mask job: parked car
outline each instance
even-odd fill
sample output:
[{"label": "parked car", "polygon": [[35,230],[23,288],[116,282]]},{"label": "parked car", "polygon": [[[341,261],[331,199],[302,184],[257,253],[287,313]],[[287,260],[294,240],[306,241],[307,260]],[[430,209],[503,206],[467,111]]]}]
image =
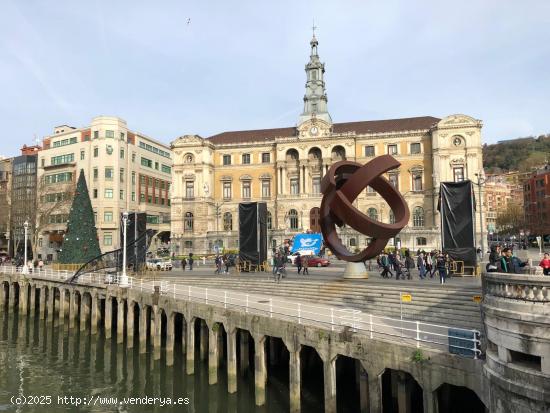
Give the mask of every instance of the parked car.
[{"label": "parked car", "polygon": [[173,266],[171,261],[166,261],[159,259],[152,259],[146,262],[147,269],[152,270],[167,271],[171,271]]},{"label": "parked car", "polygon": [[311,267],[326,267],[330,265],[330,261],[328,259],[313,255],[314,256],[308,256],[308,265]]}]

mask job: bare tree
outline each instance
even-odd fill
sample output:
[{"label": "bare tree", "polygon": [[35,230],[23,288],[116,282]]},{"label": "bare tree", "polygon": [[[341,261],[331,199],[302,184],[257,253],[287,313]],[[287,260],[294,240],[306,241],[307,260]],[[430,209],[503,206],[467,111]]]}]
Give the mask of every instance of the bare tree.
[{"label": "bare tree", "polygon": [[497,214],[496,221],[496,228],[499,233],[506,234],[514,235],[520,233],[525,226],[525,222],[524,209],[518,204],[514,202],[509,202],[505,210],[501,211]]},{"label": "bare tree", "polygon": [[44,230],[53,227],[58,227],[61,225],[66,229],[66,221],[60,222],[52,222],[50,217],[64,215],[68,216],[73,197],[74,197],[75,185],[74,180],[66,183],[47,184],[43,176],[38,179],[37,186],[37,196],[36,217],[35,224],[32,229],[30,235],[33,257],[37,257],[37,252],[39,240]]}]

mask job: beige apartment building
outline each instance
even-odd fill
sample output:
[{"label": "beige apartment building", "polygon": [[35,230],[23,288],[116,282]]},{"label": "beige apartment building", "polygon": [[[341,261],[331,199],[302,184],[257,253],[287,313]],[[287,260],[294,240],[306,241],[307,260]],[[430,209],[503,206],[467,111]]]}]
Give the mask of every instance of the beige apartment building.
[{"label": "beige apartment building", "polygon": [[[196,135],[185,135],[171,142],[174,158],[171,235],[175,250],[181,252],[212,253],[216,245],[238,250],[238,206],[239,202],[264,201],[268,208],[268,243],[272,248],[298,233],[308,231],[319,232],[319,208],[322,195],[320,189],[321,179],[332,163],[345,159],[364,164],[378,155],[391,154],[402,163],[400,168],[387,174],[386,178],[404,195],[411,212],[410,222],[391,243],[414,249],[440,248],[440,219],[437,209],[440,181],[476,180],[476,174],[482,173],[481,121],[465,115],[452,115],[442,118],[427,116],[410,118],[334,123],[328,111],[324,77],[325,68],[317,53],[318,42],[315,36],[311,42],[310,59],[306,66],[306,90],[304,98],[304,109],[295,126],[283,128],[224,132],[207,138]],[[373,218],[388,223],[394,220],[392,212],[381,196],[367,187],[355,203],[356,207]],[[371,239],[345,226],[340,231],[340,237],[350,250],[363,249]],[[481,223],[476,212],[476,243],[481,244]]]},{"label": "beige apartment building", "polygon": [[510,203],[514,203],[523,208],[523,185],[514,180],[509,179],[510,173],[505,174],[500,174],[488,175],[485,183],[486,219],[487,230],[489,234],[493,233],[497,231],[496,219],[499,214],[505,211]]},{"label": "beige apartment building", "polygon": [[89,126],[78,128],[65,125],[55,127],[53,134],[44,138],[38,161],[38,212],[37,216],[38,252],[43,258],[55,259],[61,246],[71,203],[71,190],[76,184],[80,170],[84,171],[95,216],[101,250],[105,252],[120,248],[120,215],[125,211],[147,213],[147,228],[155,231],[158,238],[167,237],[170,229],[170,195],[172,164],[172,153],[169,147],[138,132],[129,129],[125,120],[116,117],[100,116],[93,119]]}]

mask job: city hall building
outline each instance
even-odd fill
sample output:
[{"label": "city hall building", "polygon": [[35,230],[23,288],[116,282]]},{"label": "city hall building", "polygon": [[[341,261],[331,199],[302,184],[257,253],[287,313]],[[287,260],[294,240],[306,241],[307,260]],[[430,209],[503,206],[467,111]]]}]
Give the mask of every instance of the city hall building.
[{"label": "city hall building", "polygon": [[[229,249],[238,249],[238,203],[256,201],[266,202],[268,209],[268,244],[274,247],[296,234],[307,231],[320,232],[319,209],[321,198],[321,180],[331,164],[344,159],[364,163],[382,154],[390,154],[402,163],[399,169],[388,172],[386,178],[401,191],[409,206],[411,215],[409,223],[391,243],[414,249],[440,248],[440,219],[437,209],[439,182],[446,181],[475,180],[475,174],[482,172],[481,121],[465,115],[451,115],[441,119],[429,116],[410,118],[334,123],[329,113],[324,79],[325,67],[318,55],[318,42],[314,35],[311,41],[311,55],[305,69],[307,78],[304,107],[296,126],[282,128],[225,132],[206,138],[196,135],[184,135],[171,143],[173,153],[171,239],[174,250],[180,253],[212,253],[217,245]],[[353,204],[372,218],[388,223],[394,219],[392,211],[381,197],[368,187]],[[371,240],[348,227],[340,229],[341,238],[351,251],[364,248]],[[477,243],[481,240],[480,223],[477,219]]]}]

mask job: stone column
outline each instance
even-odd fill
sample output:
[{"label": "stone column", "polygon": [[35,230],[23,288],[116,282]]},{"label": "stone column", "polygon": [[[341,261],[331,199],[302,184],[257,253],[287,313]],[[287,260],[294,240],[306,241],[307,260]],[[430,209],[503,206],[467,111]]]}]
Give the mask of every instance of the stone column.
[{"label": "stone column", "polygon": [[207,359],[208,353],[208,327],[205,322],[204,320],[200,320],[200,346],[199,350],[200,354],[200,360],[203,361]]},{"label": "stone column", "polygon": [[325,409],[325,413],[337,413],[336,390],[336,358],[329,359],[323,362],[324,376],[324,391]]},{"label": "stone column", "polygon": [[24,282],[19,285],[19,312],[22,316],[26,316],[28,312],[28,282]]},{"label": "stone column", "polygon": [[242,373],[246,372],[249,367],[249,332],[244,330],[239,330],[240,350],[240,369]]},{"label": "stone column", "polygon": [[290,404],[290,413],[299,413],[301,410],[301,376],[300,351],[301,347],[297,345],[298,349],[293,349],[289,348],[289,382]]},{"label": "stone column", "polygon": [[40,296],[39,297],[39,319],[43,320],[45,317],[45,304],[46,306],[45,299],[45,287],[42,285],[40,288],[40,293],[39,291]]},{"label": "stone column", "polygon": [[97,332],[98,323],[99,311],[99,298],[97,295],[97,293],[93,293],[90,298],[91,312],[90,316],[91,318],[91,334],[96,334]]},{"label": "stone column", "polygon": [[436,397],[434,397],[434,393],[428,388],[424,388],[423,391],[423,397],[424,413],[435,413],[437,412],[436,403]]},{"label": "stone column", "polygon": [[36,288],[35,284],[32,284],[31,287],[30,297],[29,304],[29,312],[31,316],[34,316],[36,307]]},{"label": "stone column", "polygon": [[105,335],[106,339],[107,339],[111,338],[112,334],[112,297],[108,295],[106,295],[105,304],[105,316],[104,323]]},{"label": "stone column", "polygon": [[117,298],[117,344],[119,344],[123,343],[124,331],[124,299],[120,298]]},{"label": "stone column", "polygon": [[4,311],[5,304],[6,302],[5,295],[4,282],[2,281],[0,281],[0,311]]},{"label": "stone column", "polygon": [[227,328],[227,363],[228,385],[228,392],[231,394],[237,392],[237,362],[236,341],[237,335],[236,328]]},{"label": "stone column", "polygon": [[218,379],[218,371],[219,357],[218,353],[219,349],[218,344],[219,324],[212,322],[209,329],[208,350],[208,356],[209,378],[209,384],[216,384]]},{"label": "stone column", "polygon": [[88,302],[87,295],[83,293],[81,294],[80,311],[80,331],[84,331],[86,327],[86,324],[90,314],[90,303]]},{"label": "stone column", "polygon": [[175,339],[174,335],[175,335],[174,329],[175,317],[175,313],[172,312],[167,318],[167,328],[166,335],[167,333],[166,342],[166,365],[171,367],[174,363],[174,349]]},{"label": "stone column", "polygon": [[161,329],[162,325],[161,320],[162,314],[162,310],[155,305],[153,308],[154,310],[154,327],[153,350],[153,356],[154,360],[160,360],[161,340]]},{"label": "stone column", "polygon": [[381,386],[380,377],[375,373],[371,371],[367,371],[368,373],[368,392],[369,404],[370,412],[377,412],[381,411],[382,407],[382,390]]},{"label": "stone column", "polygon": [[278,349],[275,340],[271,337],[269,337],[269,362],[270,366],[275,366],[278,362]]},{"label": "stone column", "polygon": [[9,287],[8,306],[8,313],[14,311],[15,301],[15,290],[13,282],[9,282]]},{"label": "stone column", "polygon": [[145,353],[147,348],[147,306],[142,304],[140,308],[139,321],[139,353]]},{"label": "stone column", "polygon": [[265,403],[265,389],[267,378],[266,360],[265,347],[265,342],[266,336],[262,335],[254,335],[255,355],[255,404],[258,406],[263,406]]},{"label": "stone column", "polygon": [[48,288],[48,295],[47,316],[47,321],[48,323],[53,322],[54,311],[55,291],[53,287]]},{"label": "stone column", "polygon": [[73,329],[75,325],[75,321],[78,313],[78,308],[76,298],[76,293],[74,289],[69,289],[69,329]]},{"label": "stone column", "polygon": [[133,348],[134,342],[134,309],[135,303],[133,302],[129,302],[128,305],[126,317],[126,324],[127,348]]},{"label": "stone column", "polygon": [[59,312],[58,316],[60,325],[64,325],[65,321],[65,309],[66,305],[65,300],[65,291],[67,291],[63,288],[60,288],[59,291],[60,295],[59,300]]},{"label": "stone column", "polygon": [[397,375],[397,388],[398,410],[399,413],[412,413],[411,406],[411,396],[410,387],[407,376],[402,372],[400,371],[396,373]]},{"label": "stone column", "polygon": [[360,361],[356,360],[355,362],[356,370],[356,380],[359,386],[360,406],[360,413],[369,413],[369,405],[368,382],[368,376],[366,371],[363,367]]},{"label": "stone column", "polygon": [[194,326],[195,322],[195,318],[189,317],[191,316],[186,316],[187,323],[186,330],[187,334],[186,341],[186,374],[190,375],[194,374],[194,366],[195,344],[195,330]]}]

